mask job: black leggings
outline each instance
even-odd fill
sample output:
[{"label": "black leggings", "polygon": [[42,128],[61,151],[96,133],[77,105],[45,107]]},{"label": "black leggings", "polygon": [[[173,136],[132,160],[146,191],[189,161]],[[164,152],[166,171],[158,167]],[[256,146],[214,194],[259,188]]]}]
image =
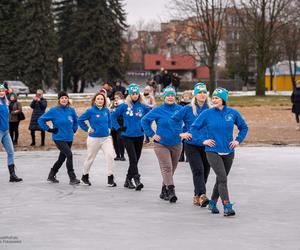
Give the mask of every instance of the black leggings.
[{"label": "black leggings", "polygon": [[69,177],[71,178],[69,179],[75,179],[76,177],[73,166],[73,155],[71,149],[72,145],[72,141],[54,141],[57,147],[60,151],[59,157],[57,161],[54,163],[53,168],[54,172],[57,173],[64,162],[67,157],[66,165]]},{"label": "black leggings", "polygon": [[19,124],[20,122],[18,121],[16,122],[9,122],[9,130],[11,138],[13,141],[13,142],[17,143],[18,141],[19,136],[19,132],[18,127],[19,129]]},{"label": "black leggings", "polygon": [[143,146],[143,144],[144,136],[136,137],[127,137],[123,136],[124,143],[129,159],[129,166],[127,174],[127,178],[131,178],[139,176],[138,166],[138,162],[140,158]]},{"label": "black leggings", "polygon": [[295,113],[296,122],[299,123],[299,117],[300,113]]},{"label": "black leggings", "polygon": [[112,135],[114,149],[117,157],[124,157],[124,152],[125,150],[124,143],[119,131],[113,130],[111,132],[111,137]]},{"label": "black leggings", "polygon": [[220,195],[222,201],[229,201],[229,196],[227,182],[227,177],[230,171],[233,161],[234,157],[234,153],[231,153],[227,155],[219,155],[218,153],[212,152],[206,152],[207,157],[208,161],[209,162],[211,167],[214,171],[216,175],[216,180],[211,198],[213,200],[217,201]]},{"label": "black leggings", "polygon": [[206,187],[205,185],[207,181],[209,174],[210,170],[210,166],[207,159],[204,146],[198,146],[187,144],[185,144],[185,152],[189,162],[191,169],[193,177],[194,188],[194,192],[195,196],[199,196],[203,194],[206,194]]}]

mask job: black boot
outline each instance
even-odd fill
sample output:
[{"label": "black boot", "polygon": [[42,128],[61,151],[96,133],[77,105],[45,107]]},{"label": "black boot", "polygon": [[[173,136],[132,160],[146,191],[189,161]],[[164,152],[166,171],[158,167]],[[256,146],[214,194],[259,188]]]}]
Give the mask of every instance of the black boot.
[{"label": "black boot", "polygon": [[177,201],[177,197],[175,193],[175,189],[174,185],[170,185],[168,186],[169,202],[171,203],[175,203]]},{"label": "black boot", "polygon": [[143,183],[140,182],[140,175],[136,175],[135,177],[134,175],[134,180],[136,188],[135,186],[135,189],[136,191],[140,191],[144,186]]},{"label": "black boot", "polygon": [[51,167],[50,173],[49,173],[47,181],[53,183],[59,183],[59,182],[56,178],[56,171],[52,168]]},{"label": "black boot", "polygon": [[10,179],[9,182],[18,182],[23,181],[22,178],[18,178],[15,173],[15,165],[13,164],[11,165],[8,166],[8,167],[10,175]]},{"label": "black boot", "polygon": [[116,187],[117,185],[114,181],[114,177],[115,176],[112,175],[108,176],[108,182],[107,182],[109,187]]},{"label": "black boot", "polygon": [[35,133],[34,135],[32,131],[31,133],[32,143],[31,142],[30,146],[35,146]]},{"label": "black boot", "polygon": [[162,188],[160,196],[161,199],[165,200],[169,200],[169,197],[167,189],[165,185],[163,185]]},{"label": "black boot", "polygon": [[75,174],[74,171],[69,171],[71,172],[68,171],[69,176],[70,180],[69,184],[71,185],[75,185],[80,184],[80,180],[77,179]]},{"label": "black boot", "polygon": [[124,187],[131,189],[134,189],[135,187],[135,186],[132,181],[132,178],[130,178],[126,177],[124,185]]},{"label": "black boot", "polygon": [[91,182],[89,180],[89,174],[84,174],[86,175],[82,175],[81,181],[85,184],[91,186]]}]

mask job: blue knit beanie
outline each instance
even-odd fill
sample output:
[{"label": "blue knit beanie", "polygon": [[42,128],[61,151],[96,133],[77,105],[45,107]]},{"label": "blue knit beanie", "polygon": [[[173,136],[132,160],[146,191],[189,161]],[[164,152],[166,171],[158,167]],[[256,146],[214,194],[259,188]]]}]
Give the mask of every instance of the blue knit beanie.
[{"label": "blue knit beanie", "polygon": [[226,102],[227,102],[229,93],[228,90],[227,90],[224,88],[216,88],[213,93],[212,96],[216,96],[220,98]]},{"label": "blue knit beanie", "polygon": [[137,84],[133,83],[131,83],[128,87],[128,94],[131,95],[134,93],[139,94],[140,94],[140,90]]},{"label": "blue knit beanie", "polygon": [[194,96],[195,96],[199,93],[204,92],[202,93],[207,93],[207,89],[205,84],[201,82],[198,83],[194,85]]},{"label": "blue knit beanie", "polygon": [[176,96],[176,92],[174,88],[170,86],[167,86],[163,91],[163,96],[164,98],[169,95],[173,95]]}]

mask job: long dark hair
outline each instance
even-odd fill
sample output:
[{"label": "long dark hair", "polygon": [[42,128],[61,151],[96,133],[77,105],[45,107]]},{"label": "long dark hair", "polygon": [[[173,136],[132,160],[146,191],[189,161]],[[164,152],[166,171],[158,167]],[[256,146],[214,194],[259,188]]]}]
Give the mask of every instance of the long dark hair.
[{"label": "long dark hair", "polygon": [[107,107],[107,101],[105,95],[101,93],[96,93],[93,97],[91,101],[91,105],[92,107],[95,103],[95,99],[96,101],[97,96],[101,95],[104,99],[104,102],[103,107]]}]

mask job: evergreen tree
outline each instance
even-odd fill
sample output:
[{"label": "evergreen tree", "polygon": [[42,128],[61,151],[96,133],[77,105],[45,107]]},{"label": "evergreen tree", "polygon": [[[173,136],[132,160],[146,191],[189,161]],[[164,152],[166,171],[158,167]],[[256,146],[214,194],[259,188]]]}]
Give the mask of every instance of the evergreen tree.
[{"label": "evergreen tree", "polygon": [[18,54],[16,42],[16,39],[19,33],[17,29],[18,17],[20,11],[21,1],[13,0],[2,0],[0,3],[0,81],[7,80],[14,80],[18,78]]},{"label": "evergreen tree", "polygon": [[20,17],[22,21],[20,22],[18,30],[20,31],[17,42],[19,59],[21,63],[19,69],[21,73],[21,77],[29,86],[31,90],[35,90],[38,88],[44,87],[45,85],[50,86],[53,78],[57,78],[56,67],[56,62],[57,58],[56,53],[56,39],[54,29],[54,25],[52,13],[52,0],[46,0],[41,1],[37,0],[28,0],[23,2],[23,9],[22,14]]},{"label": "evergreen tree", "polygon": [[73,91],[74,93],[78,92],[78,88],[77,83],[79,79],[79,75],[74,71],[73,57],[76,52],[74,46],[74,39],[76,39],[77,34],[72,32],[74,23],[73,20],[75,16],[77,8],[77,1],[71,0],[57,0],[53,2],[56,27],[57,34],[58,40],[58,54],[63,57],[64,79],[64,90],[71,86],[71,81],[73,81]]}]

